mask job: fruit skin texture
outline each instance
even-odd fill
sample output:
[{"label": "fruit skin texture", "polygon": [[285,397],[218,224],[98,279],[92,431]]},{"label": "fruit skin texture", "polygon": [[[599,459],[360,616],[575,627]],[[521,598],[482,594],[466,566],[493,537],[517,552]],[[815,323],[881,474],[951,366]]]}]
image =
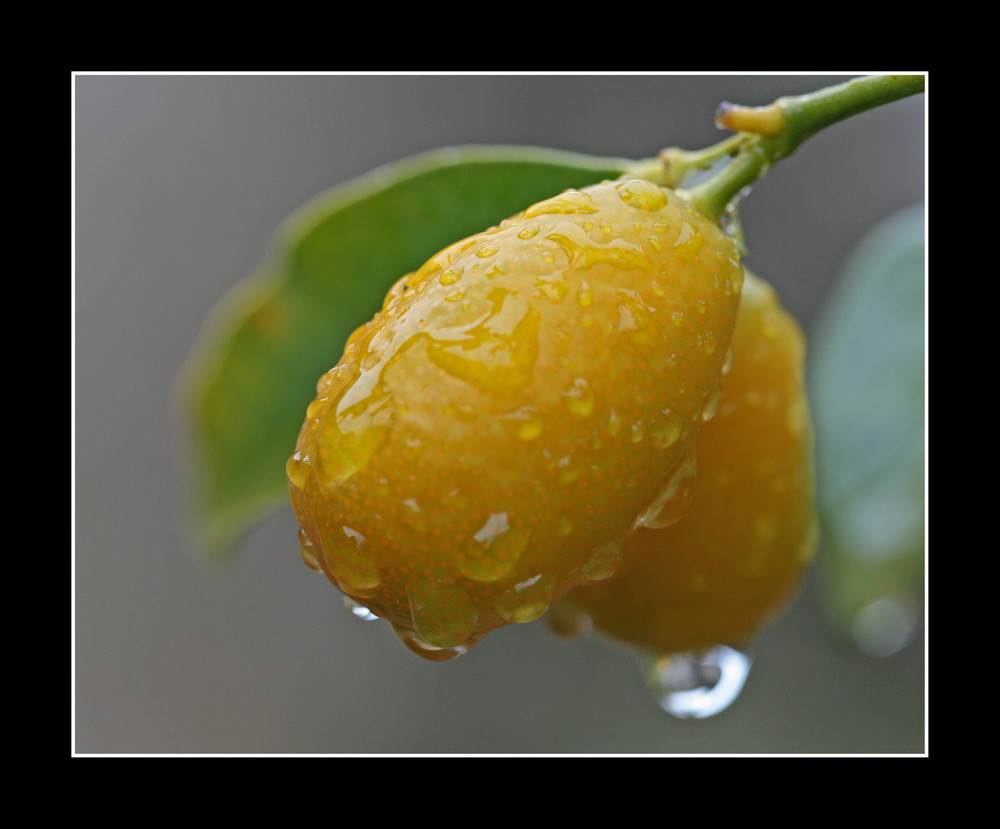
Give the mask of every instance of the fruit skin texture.
[{"label": "fruit skin texture", "polygon": [[813,431],[804,384],[804,337],[796,322],[781,306],[773,288],[747,270],[734,339],[734,360],[722,383],[719,411],[702,429],[696,441],[696,468],[690,505],[677,523],[662,529],[640,529],[626,541],[622,566],[608,581],[577,588],[553,609],[550,619],[555,630],[568,633],[589,621],[595,631],[631,646],[667,655],[721,644],[745,648],[761,626],[776,617],[793,596],[818,541],[814,497]]},{"label": "fruit skin texture", "polygon": [[391,623],[406,644],[427,659],[449,658],[468,649],[491,630],[511,622],[530,622],[577,583],[609,577],[618,563],[624,538],[687,459],[695,435],[715,406],[744,276],[734,241],[677,194],[644,180],[611,181],[554,196],[489,230],[451,245],[391,288],[380,313],[350,336],[342,360],[321,378],[287,468],[305,563],[322,572],[350,598]]}]

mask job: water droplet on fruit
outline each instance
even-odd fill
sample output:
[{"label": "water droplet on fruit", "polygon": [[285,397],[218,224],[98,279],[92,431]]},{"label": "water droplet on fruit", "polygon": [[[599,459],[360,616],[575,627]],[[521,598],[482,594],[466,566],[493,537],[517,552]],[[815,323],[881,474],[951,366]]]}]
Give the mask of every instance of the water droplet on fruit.
[{"label": "water droplet on fruit", "polygon": [[492,307],[489,315],[473,328],[457,332],[434,332],[428,347],[428,357],[441,369],[487,394],[496,395],[525,385],[531,381],[539,347],[540,313],[522,298],[503,288],[498,288],[490,292],[487,298]]},{"label": "water droplet on fruit", "polygon": [[619,289],[617,292],[619,317],[618,322],[618,330],[632,332],[643,331],[648,327],[651,316],[655,313],[655,309],[648,304],[638,291]]},{"label": "water droplet on fruit", "polygon": [[[698,337],[697,341],[699,348],[703,349],[710,356],[714,354],[717,347],[717,340],[713,331],[708,331]],[[703,313],[699,307],[699,313]]]},{"label": "water droplet on fruit", "polygon": [[463,575],[478,582],[491,582],[496,581],[508,575],[516,564],[528,543],[528,534],[522,530],[511,526],[506,512],[497,512],[489,515],[485,522],[473,536],[471,542],[464,548],[457,561],[458,568]]},{"label": "water droplet on fruit", "polygon": [[540,230],[540,225],[532,225],[522,229],[517,235],[519,239],[526,240],[532,238],[538,234]]},{"label": "water droplet on fruit", "polygon": [[615,436],[619,433],[621,426],[621,418],[618,412],[612,408],[609,415],[608,426],[608,431],[611,436]]},{"label": "water droplet on fruit", "polygon": [[657,416],[650,428],[650,434],[653,445],[660,449],[665,449],[675,444],[683,432],[683,424],[680,417],[670,409],[666,409]]},{"label": "water droplet on fruit", "polygon": [[585,231],[577,225],[570,223],[563,223],[545,236],[546,240],[554,242],[561,247],[568,257],[571,267],[592,268],[597,265],[606,264],[625,270],[637,269],[652,273],[654,269],[654,263],[638,244],[630,242],[622,238],[616,238],[604,243],[594,242]]},{"label": "water droplet on fruit", "polygon": [[515,411],[499,415],[497,419],[514,434],[521,439],[527,441],[533,440],[540,436],[544,428],[544,421],[540,412],[534,406],[525,406]]},{"label": "water droplet on fruit", "polygon": [[588,194],[575,190],[568,190],[563,193],[540,202],[533,205],[523,212],[522,217],[526,219],[548,214],[590,214],[595,213],[599,210],[593,203],[592,197]]},{"label": "water droplet on fruit", "polygon": [[573,385],[569,390],[562,392],[562,397],[569,411],[579,417],[589,417],[594,411],[594,394],[587,380],[583,378],[577,378],[573,381]]},{"label": "water droplet on fruit", "polygon": [[305,488],[310,471],[310,460],[308,454],[303,455],[302,451],[296,451],[286,463],[286,472],[288,479],[296,488],[301,490]]},{"label": "water droplet on fruit", "polygon": [[637,654],[640,666],[647,684],[660,707],[668,714],[681,719],[701,719],[717,714],[730,706],[740,695],[753,661],[750,653],[722,645],[717,645],[706,649],[675,654],[653,654],[642,652]]},{"label": "water droplet on fruit", "polygon": [[622,557],[624,542],[623,538],[617,538],[596,548],[583,568],[583,575],[587,580],[598,581],[608,578],[616,572]]},{"label": "water droplet on fruit", "polygon": [[403,523],[421,533],[426,532],[429,526],[429,516],[421,508],[416,498],[410,498],[402,499],[399,503],[400,508],[398,513],[400,518]]},{"label": "water droplet on fruit", "polygon": [[648,211],[655,211],[663,209],[668,204],[668,198],[665,190],[657,185],[644,180],[637,179],[624,182],[616,186],[616,190],[623,203],[635,208]]},{"label": "water droplet on fruit", "polygon": [[448,286],[457,282],[461,279],[464,272],[464,267],[457,265],[452,265],[442,271],[440,278],[439,279],[441,285]]},{"label": "water droplet on fruit", "polygon": [[683,222],[681,227],[680,232],[672,247],[673,251],[682,261],[691,262],[696,258],[704,243],[704,238],[700,232],[694,227],[686,222]]},{"label": "water droplet on fruit", "polygon": [[536,279],[534,284],[546,298],[555,303],[561,303],[569,291],[570,287],[563,274],[561,272],[553,275],[540,276]]},{"label": "water droplet on fruit", "polygon": [[568,455],[561,458],[556,462],[555,467],[557,474],[557,480],[562,484],[569,484],[573,483],[580,478],[584,471],[582,465],[571,456]]},{"label": "water droplet on fruit", "polygon": [[[308,405],[306,411],[306,421],[314,421],[318,416],[327,398],[323,396],[319,396]],[[323,388],[318,390],[318,394],[323,395],[327,389]]]},{"label": "water droplet on fruit", "polygon": [[381,582],[381,577],[371,552],[367,549],[365,537],[359,532],[345,525],[330,536],[324,536],[323,553],[328,568],[344,591],[353,594],[361,594],[378,586]]},{"label": "water droplet on fruit", "polygon": [[553,584],[551,579],[538,574],[517,584],[503,595],[496,604],[496,611],[507,621],[518,624],[528,623],[537,619],[544,614],[552,600],[553,592]]},{"label": "water droplet on fruit", "polygon": [[632,443],[638,443],[642,441],[645,435],[645,423],[642,421],[636,421],[631,425],[629,437]]},{"label": "water droplet on fruit", "polygon": [[316,572],[322,572],[322,568],[318,558],[312,541],[303,528],[298,529],[299,548],[300,556],[308,568]]},{"label": "water droplet on fruit", "polygon": [[732,367],[735,356],[735,349],[733,344],[729,344],[721,369],[721,374],[724,376],[728,374]]},{"label": "water droplet on fruit", "polygon": [[716,386],[708,395],[701,411],[701,418],[704,423],[710,420],[718,413],[721,401],[721,394],[720,389]]},{"label": "water droplet on fruit", "polygon": [[637,519],[637,525],[650,529],[663,529],[677,523],[684,516],[694,496],[696,473],[695,451],[691,449],[686,452],[660,492],[644,513]]},{"label": "water droplet on fruit", "polygon": [[378,381],[378,368],[360,374],[339,399],[334,412],[329,413],[321,427],[315,464],[317,475],[323,485],[329,487],[338,486],[366,465],[388,438],[392,430],[393,414],[393,400]]}]

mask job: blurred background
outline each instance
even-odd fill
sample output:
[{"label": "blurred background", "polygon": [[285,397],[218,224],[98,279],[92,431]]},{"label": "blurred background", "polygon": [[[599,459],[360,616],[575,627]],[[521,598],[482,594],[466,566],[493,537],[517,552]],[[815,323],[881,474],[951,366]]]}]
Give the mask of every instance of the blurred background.
[{"label": "blurred background", "polygon": [[[354,619],[328,581],[301,565],[291,508],[275,513],[253,530],[231,566],[209,566],[199,559],[189,537],[185,449],[172,386],[209,311],[228,290],[257,266],[281,220],[321,191],[388,162],[441,146],[472,143],[537,145],[619,157],[648,158],[664,147],[704,148],[724,137],[712,120],[721,101],[755,106],[845,80],[847,76],[535,75],[79,75],[75,76],[75,604],[74,751],[83,754],[820,754],[921,753],[926,749],[924,637],[882,660],[847,651],[826,637],[812,580],[787,614],[761,634],[745,691],[732,707],[708,720],[676,720],[662,712],[647,690],[631,654],[599,640],[556,638],[543,622],[495,631],[466,656],[447,663],[428,663],[405,650],[384,624]],[[877,221],[925,197],[925,99],[920,95],[853,118],[813,137],[757,184],[741,209],[751,268],[772,282],[807,331],[843,258]]]}]

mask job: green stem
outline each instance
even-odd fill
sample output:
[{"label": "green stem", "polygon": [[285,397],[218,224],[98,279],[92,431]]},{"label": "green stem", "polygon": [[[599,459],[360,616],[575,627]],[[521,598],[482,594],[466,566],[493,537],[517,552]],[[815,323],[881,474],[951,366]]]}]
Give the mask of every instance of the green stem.
[{"label": "green stem", "polygon": [[676,188],[682,185],[683,181],[694,172],[708,170],[725,157],[731,157],[735,155],[744,139],[743,135],[737,133],[712,146],[699,151],[688,151],[677,148],[669,148],[660,152],[658,158],[661,167],[658,178],[660,184],[667,187]]},{"label": "green stem", "polygon": [[731,139],[738,148],[731,162],[718,173],[687,191],[688,197],[707,215],[720,222],[735,200],[747,187],[767,173],[771,166],[789,155],[808,138],[825,128],[860,113],[925,91],[925,78],[921,75],[877,75],[858,78],[804,95],[779,98],[767,107],[754,108],[722,104],[717,115],[717,125],[738,131]]}]

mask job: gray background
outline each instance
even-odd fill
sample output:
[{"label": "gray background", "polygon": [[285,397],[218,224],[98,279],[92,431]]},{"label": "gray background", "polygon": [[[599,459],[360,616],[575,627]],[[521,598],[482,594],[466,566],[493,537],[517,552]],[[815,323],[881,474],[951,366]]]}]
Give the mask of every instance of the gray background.
[{"label": "gray background", "polygon": [[[281,510],[254,530],[233,567],[209,568],[195,556],[185,530],[184,448],[171,397],[174,379],[211,306],[258,264],[277,225],[298,206],[324,189],[384,163],[438,146],[467,143],[533,144],[615,156],[648,157],[664,146],[704,147],[722,138],[712,119],[721,100],[756,106],[846,79],[834,76],[459,76],[133,75],[75,75],[75,699],[74,746],[76,753],[194,753],[476,753],[919,753],[925,749],[924,653],[921,641],[885,661],[863,658],[833,647],[824,635],[811,582],[790,612],[762,634],[745,692],[735,705],[710,721],[678,721],[663,714],[648,695],[630,654],[599,641],[556,639],[542,622],[495,631],[467,656],[448,663],[428,663],[407,652],[381,623],[363,623],[347,614],[332,586],[300,564],[291,509]],[[770,280],[807,328],[842,257],[874,222],[924,197],[925,98],[921,95],[856,117],[815,136],[756,185],[742,209],[751,267]]]}]

